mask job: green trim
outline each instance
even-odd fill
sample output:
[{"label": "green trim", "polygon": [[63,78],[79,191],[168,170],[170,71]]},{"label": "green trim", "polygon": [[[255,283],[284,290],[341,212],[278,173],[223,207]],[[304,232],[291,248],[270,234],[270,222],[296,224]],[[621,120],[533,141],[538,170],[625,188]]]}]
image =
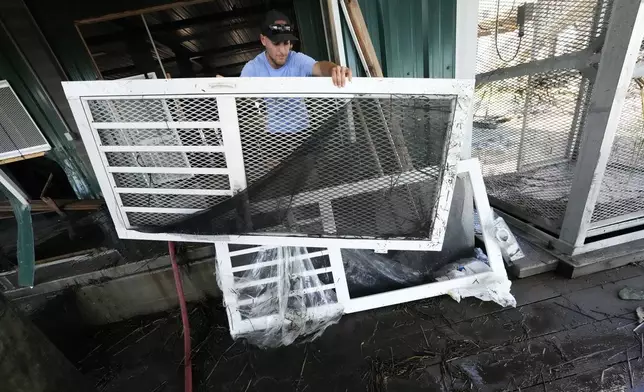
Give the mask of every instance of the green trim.
[{"label": "green trim", "polygon": [[293,4],[295,12],[297,24],[299,28],[299,33],[301,44],[301,51],[317,60],[328,60],[328,56],[327,51],[324,33],[324,28],[320,5],[320,1],[310,0],[294,0]]},{"label": "green trim", "polygon": [[[21,197],[16,196],[13,191],[0,182],[0,192],[9,200],[12,207],[17,224],[17,233],[16,256],[18,264],[18,284],[23,287],[33,287],[34,283],[35,263],[34,239],[30,205],[28,200]],[[16,181],[8,174],[0,170],[5,177],[8,177],[11,186],[17,187]]]},{"label": "green trim", "polygon": [[17,250],[16,255],[18,263],[18,284],[22,287],[33,287],[35,274],[35,257],[33,229],[31,214],[31,209],[29,205],[24,205],[10,196],[5,191],[5,195],[9,198],[16,218],[18,234],[17,237]]}]

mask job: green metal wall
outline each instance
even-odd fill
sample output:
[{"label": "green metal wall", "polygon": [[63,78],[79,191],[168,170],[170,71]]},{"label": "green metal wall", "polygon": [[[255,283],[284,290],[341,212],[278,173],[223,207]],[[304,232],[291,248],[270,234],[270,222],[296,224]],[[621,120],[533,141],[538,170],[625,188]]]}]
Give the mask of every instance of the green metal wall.
[{"label": "green metal wall", "polygon": [[93,175],[78,157],[74,144],[67,140],[64,135],[69,130],[48,98],[48,94],[11,38],[4,29],[0,29],[0,80],[7,80],[40,129],[44,134],[52,146],[52,150],[46,156],[55,160],[64,170],[74,191],[79,198],[92,198],[98,195],[98,186]]},{"label": "green metal wall", "polygon": [[[382,67],[385,77],[444,78],[451,78],[455,77],[456,13],[456,0],[364,0],[359,2],[369,33]],[[344,23],[343,32],[348,64],[360,77],[365,75],[347,27]]]}]

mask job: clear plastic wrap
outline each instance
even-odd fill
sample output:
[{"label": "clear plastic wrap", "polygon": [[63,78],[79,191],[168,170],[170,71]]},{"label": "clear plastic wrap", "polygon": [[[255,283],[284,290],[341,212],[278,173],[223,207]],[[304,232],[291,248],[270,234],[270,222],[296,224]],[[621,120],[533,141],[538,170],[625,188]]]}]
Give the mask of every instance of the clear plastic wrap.
[{"label": "clear plastic wrap", "polygon": [[239,310],[241,320],[253,326],[252,330],[237,335],[236,338],[246,338],[249,342],[262,348],[276,347],[291,344],[297,340],[310,341],[321,335],[327,327],[338,322],[343,313],[343,307],[337,303],[336,293],[330,285],[333,279],[328,271],[329,262],[327,257],[315,256],[303,247],[279,247],[258,252],[252,263],[258,266],[234,275],[234,282],[240,303]]},{"label": "clear plastic wrap", "polygon": [[[495,238],[501,250],[504,261],[508,264],[525,257],[514,235],[507,224],[504,219],[494,212],[493,211],[495,232],[494,233]],[[478,218],[478,214],[475,214],[475,232],[481,235],[482,231]]]},{"label": "clear plastic wrap", "polygon": [[[511,282],[505,275],[494,275],[480,278],[477,284],[448,291],[447,294],[458,302],[465,297],[475,297],[483,301],[493,301],[504,307],[511,306],[516,308],[516,301],[510,292]],[[436,281],[445,281],[488,272],[492,271],[488,263],[487,258],[480,249],[476,248],[476,258],[472,258],[462,259],[456,262],[446,265],[435,273]]]}]

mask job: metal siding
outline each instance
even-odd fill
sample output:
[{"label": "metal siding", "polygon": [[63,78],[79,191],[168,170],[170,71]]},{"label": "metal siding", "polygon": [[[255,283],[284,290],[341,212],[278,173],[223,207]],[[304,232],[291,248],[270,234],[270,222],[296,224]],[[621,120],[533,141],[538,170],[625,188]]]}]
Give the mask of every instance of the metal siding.
[{"label": "metal siding", "polygon": [[[454,78],[455,58],[456,0],[373,0],[360,2],[360,6],[378,57],[386,77],[445,78]],[[356,70],[357,74],[363,76],[364,72],[354,48],[348,29],[345,24],[343,31],[349,66]],[[427,68],[425,62],[424,52],[429,52]]]},{"label": "metal siding", "polygon": [[8,81],[33,119],[54,147],[49,156],[59,163],[68,177],[70,183],[79,198],[89,198],[97,196],[97,186],[94,182],[94,178],[80,160],[74,146],[64,136],[68,129],[53,106],[48,98],[48,94],[18,49],[4,30],[0,31],[0,78]]},{"label": "metal siding", "polygon": [[296,21],[299,28],[299,34],[301,51],[317,60],[328,60],[321,9],[319,1],[305,0],[294,0],[293,3],[296,17]]}]

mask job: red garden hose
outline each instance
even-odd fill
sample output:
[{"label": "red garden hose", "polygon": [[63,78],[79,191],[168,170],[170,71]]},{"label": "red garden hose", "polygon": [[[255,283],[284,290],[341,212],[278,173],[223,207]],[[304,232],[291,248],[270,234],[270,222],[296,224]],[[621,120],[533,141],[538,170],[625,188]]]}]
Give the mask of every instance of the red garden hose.
[{"label": "red garden hose", "polygon": [[192,392],[191,350],[190,328],[189,323],[187,307],[184,294],[180,272],[176,259],[175,248],[175,244],[172,242],[168,242],[169,254],[172,266],[175,284],[179,301],[183,328],[185,365],[184,368],[185,388],[185,392]]}]

